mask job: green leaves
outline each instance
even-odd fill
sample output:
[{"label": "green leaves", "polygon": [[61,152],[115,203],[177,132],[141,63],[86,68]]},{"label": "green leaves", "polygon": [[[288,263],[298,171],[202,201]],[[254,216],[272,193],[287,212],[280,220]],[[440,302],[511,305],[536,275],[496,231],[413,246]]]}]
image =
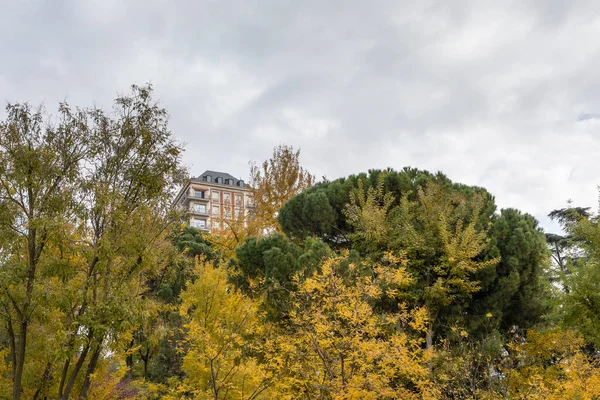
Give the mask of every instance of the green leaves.
[{"label": "green leaves", "polygon": [[362,249],[363,252],[381,251],[382,247],[386,244],[389,239],[389,226],[388,213],[394,201],[393,195],[389,192],[385,193],[384,188],[384,175],[381,175],[376,186],[365,189],[363,181],[359,180],[357,193],[350,193],[350,202],[343,211],[348,223],[355,228],[355,232],[349,236],[353,241],[357,249]]},{"label": "green leaves", "polygon": [[[58,398],[70,398],[77,389],[83,399],[89,394],[91,376],[98,365],[106,362],[98,356],[108,346],[115,354],[119,352],[123,335],[135,328],[148,281],[159,276],[170,244],[166,234],[178,216],[170,210],[174,190],[183,180],[186,172],[179,165],[182,150],[167,128],[168,114],[153,101],[151,86],[133,86],[131,93],[116,100],[113,114],[97,109],[74,109],[64,102],[59,106],[57,119],[53,120],[42,110],[35,111],[27,104],[7,105],[7,120],[0,122],[0,237],[11,241],[0,240],[0,301],[5,304],[2,325],[11,327],[10,339],[0,344],[9,346],[14,357],[9,359],[14,369],[14,397],[19,398],[22,385],[29,398],[41,379],[45,391],[52,391]],[[40,361],[48,362],[45,373],[30,363],[32,352],[43,338],[49,344],[39,355]],[[54,333],[40,335],[49,324],[48,315],[52,315],[57,328]]]}]

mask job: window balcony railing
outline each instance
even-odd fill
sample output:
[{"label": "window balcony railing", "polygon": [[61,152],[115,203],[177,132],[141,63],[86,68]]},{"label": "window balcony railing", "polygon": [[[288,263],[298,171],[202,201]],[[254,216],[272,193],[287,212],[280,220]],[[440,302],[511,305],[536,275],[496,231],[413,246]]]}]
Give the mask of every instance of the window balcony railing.
[{"label": "window balcony railing", "polygon": [[193,199],[200,200],[208,201],[209,199],[208,193],[204,191],[194,191],[194,190],[190,192],[188,197]]}]

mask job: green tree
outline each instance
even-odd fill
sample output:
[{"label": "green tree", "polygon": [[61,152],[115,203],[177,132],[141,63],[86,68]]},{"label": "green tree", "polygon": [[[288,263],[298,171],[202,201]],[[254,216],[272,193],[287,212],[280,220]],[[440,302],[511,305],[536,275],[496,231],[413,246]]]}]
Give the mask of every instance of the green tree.
[{"label": "green tree", "polygon": [[[131,95],[118,98],[115,102],[115,115],[108,115],[99,109],[89,110],[90,117],[94,124],[91,156],[87,160],[89,171],[81,185],[82,209],[79,214],[84,245],[81,251],[87,261],[83,270],[84,281],[79,294],[80,305],[66,347],[68,351],[62,371],[58,394],[67,400],[88,354],[89,358],[80,391],[80,397],[87,397],[94,371],[106,344],[119,346],[120,334],[133,330],[137,308],[141,303],[147,277],[156,274],[164,267],[163,248],[170,246],[167,236],[176,216],[170,214],[172,197],[177,185],[182,183],[186,173],[179,166],[182,149],[174,140],[168,128],[168,115],[152,98],[152,88],[133,86]],[[78,343],[79,332],[86,332],[83,349],[74,365],[70,368]]]},{"label": "green tree", "polygon": [[159,276],[148,283],[148,296],[153,298],[162,305],[157,318],[148,326],[140,325],[134,342],[130,347],[136,345],[140,347],[137,353],[133,355],[133,363],[139,360],[143,365],[142,371],[144,378],[152,382],[165,383],[172,377],[180,378],[184,376],[182,368],[184,352],[178,347],[184,340],[183,329],[184,320],[177,310],[181,303],[180,295],[188,281],[193,281],[195,274],[195,266],[196,260],[203,260],[216,263],[220,259],[200,230],[189,226],[185,226],[180,229],[174,230],[171,239],[177,250]]},{"label": "green tree", "polygon": [[384,177],[382,174],[376,186],[371,186],[366,191],[362,180],[358,182],[358,194],[351,193],[350,198],[350,203],[346,205],[343,213],[346,217],[349,224],[355,228],[355,232],[349,235],[353,243],[355,248],[363,254],[372,254],[376,257],[388,248],[390,239],[393,234],[391,224],[389,211],[395,200],[391,192],[384,193]]},{"label": "green tree", "polygon": [[392,194],[384,191],[384,177],[380,176],[378,185],[367,188],[359,181],[359,192],[357,196],[352,195],[350,203],[346,206],[345,215],[357,231],[349,236],[354,246],[371,259],[375,259],[387,251],[401,252],[407,256],[410,271],[416,279],[412,296],[417,305],[426,307],[429,313],[426,346],[432,347],[434,334],[439,330],[440,320],[463,314],[473,294],[480,289],[475,274],[485,268],[494,268],[497,260],[481,257],[487,248],[489,240],[486,229],[478,229],[483,199],[478,193],[470,198],[451,188],[430,182],[418,190],[415,201],[409,192],[403,196],[398,206],[392,207],[394,200]]},{"label": "green tree", "polygon": [[407,195],[402,198],[397,216],[394,222],[396,235],[391,246],[404,251],[409,261],[409,269],[416,281],[415,295],[417,302],[428,310],[429,314],[426,345],[431,348],[439,322],[446,318],[453,318],[452,313],[459,314],[456,309],[463,310],[467,307],[472,297],[480,288],[475,274],[483,269],[495,267],[499,260],[497,258],[487,259],[482,256],[488,245],[487,230],[478,229],[478,224],[484,203],[483,197],[476,195],[470,199],[460,193],[447,192],[442,185],[431,183],[418,190],[416,201],[411,201]]},{"label": "green tree", "polygon": [[[548,311],[548,288],[545,283],[548,252],[545,248],[543,234],[534,218],[514,210],[502,210],[499,214],[495,213],[494,199],[485,189],[453,183],[442,174],[434,174],[409,168],[398,172],[393,170],[382,171],[372,170],[367,173],[318,184],[290,200],[281,210],[280,221],[283,228],[294,240],[313,235],[320,237],[334,249],[351,248],[358,251],[364,256],[377,258],[386,250],[398,251],[413,248],[425,239],[411,239],[398,221],[404,216],[400,203],[404,201],[420,204],[419,191],[431,184],[439,188],[439,195],[450,200],[452,213],[459,213],[461,208],[472,211],[478,197],[479,211],[475,217],[475,232],[485,232],[486,245],[476,257],[477,262],[498,259],[498,264],[479,269],[470,279],[479,282],[479,290],[473,294],[473,299],[457,308],[450,306],[443,314],[459,319],[473,333],[481,326],[494,322],[503,333],[509,330],[516,324],[525,329],[540,321],[544,313]],[[433,253],[442,248],[434,237],[430,237]],[[426,251],[414,255],[424,263],[428,263]],[[420,214],[429,212],[426,207],[419,206],[413,209]],[[466,217],[460,218],[465,225],[473,222]],[[434,227],[432,223],[419,228],[422,235],[426,226]],[[488,312],[493,314],[493,322],[487,317]],[[449,322],[438,325],[454,326]],[[448,200],[440,200],[444,205]]]},{"label": "green tree", "polygon": [[269,319],[278,321],[285,318],[289,309],[290,293],[296,290],[296,284],[294,278],[298,275],[306,276],[311,273],[319,262],[331,254],[330,248],[318,239],[308,239],[302,248],[281,234],[274,234],[263,238],[249,238],[240,246],[236,250],[236,257],[230,263],[231,272],[230,280],[246,294],[256,298],[265,296],[265,306]]},{"label": "green tree", "polygon": [[411,200],[416,200],[417,189],[429,182],[434,182],[469,196],[479,192],[484,199],[480,224],[487,224],[487,219],[495,212],[494,198],[482,188],[474,187],[453,183],[442,173],[434,174],[405,166],[400,172],[390,169],[384,171],[380,170],[373,170],[333,181],[327,181],[319,183],[290,199],[281,209],[279,215],[279,222],[285,234],[296,240],[301,240],[309,236],[319,237],[333,248],[349,248],[353,245],[349,237],[356,229],[347,219],[344,211],[350,202],[351,196],[359,193],[359,181],[364,185],[364,190],[377,186],[382,178],[384,194],[391,193],[394,199],[392,206],[397,206],[404,195],[409,195]]},{"label": "green tree", "polygon": [[598,266],[600,261],[600,224],[597,216],[588,215],[585,217],[581,217],[564,225],[567,236],[577,238],[577,245],[580,249],[580,256],[577,264],[567,264],[568,274],[563,275],[564,284],[569,290],[564,292],[564,304],[563,308],[565,324],[570,327],[577,327],[588,343],[592,343],[596,348],[600,348],[600,270]]},{"label": "green tree", "polygon": [[61,104],[58,111],[59,119],[55,125],[51,124],[47,116],[41,111],[33,111],[28,104],[9,104],[6,109],[7,117],[0,125],[0,232],[11,240],[2,247],[1,303],[5,306],[3,316],[10,347],[10,361],[12,365],[13,399],[20,399],[22,391],[22,381],[26,360],[29,331],[36,307],[43,307],[43,289],[40,285],[40,269],[51,242],[56,239],[60,241],[67,224],[74,222],[73,209],[76,187],[81,175],[80,165],[89,153],[88,131],[86,127],[87,115],[78,111],[74,112],[65,104]]},{"label": "green tree", "polygon": [[481,284],[481,290],[475,294],[468,313],[473,316],[470,328],[475,330],[477,326],[489,324],[488,312],[493,315],[492,320],[499,324],[498,328],[504,333],[516,327],[523,331],[533,327],[542,320],[543,316],[550,311],[550,291],[546,277],[546,273],[549,263],[549,255],[544,235],[535,218],[514,209],[503,209],[500,214],[494,217],[490,231],[492,243],[491,249],[501,258],[495,268],[486,268],[476,275]]},{"label": "green tree", "polygon": [[[6,334],[13,356],[9,357],[13,372],[13,398],[20,398],[22,390],[30,397],[48,396],[69,399],[77,389],[79,398],[88,398],[95,370],[107,361],[102,355],[112,353],[121,356],[124,340],[129,336],[148,301],[144,297],[148,280],[159,274],[165,263],[163,255],[172,246],[166,234],[178,216],[170,210],[174,190],[183,180],[186,172],[179,167],[181,149],[167,128],[167,113],[152,100],[152,88],[133,86],[131,95],[117,98],[113,115],[98,109],[72,110],[66,103],[59,107],[59,119],[54,125],[43,113],[33,113],[27,105],[9,105],[7,120],[0,125],[0,136],[1,230],[15,232],[21,239],[2,249],[3,257],[2,291]],[[41,368],[37,362],[25,362],[27,353],[36,350],[45,363]],[[36,347],[45,335],[46,343],[41,353]],[[23,375],[26,366],[28,385],[22,387]],[[28,335],[29,327],[36,327],[35,335]]]},{"label": "green tree", "polygon": [[563,235],[550,233],[546,233],[546,241],[551,251],[552,257],[554,273],[551,279],[554,282],[560,282],[564,291],[568,293],[570,289],[566,284],[566,279],[570,274],[572,269],[585,262],[585,252],[580,245],[585,239],[577,236],[574,228],[581,219],[589,219],[592,215],[589,207],[572,207],[569,201],[569,207],[560,209],[556,209],[549,213],[548,216],[559,223],[567,233]]}]

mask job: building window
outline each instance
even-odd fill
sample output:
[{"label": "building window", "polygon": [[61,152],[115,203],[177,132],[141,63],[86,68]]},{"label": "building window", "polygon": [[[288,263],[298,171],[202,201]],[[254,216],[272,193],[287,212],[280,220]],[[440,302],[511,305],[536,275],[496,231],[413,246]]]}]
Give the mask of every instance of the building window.
[{"label": "building window", "polygon": [[218,205],[213,205],[212,208],[212,216],[216,217],[220,217],[220,206]]},{"label": "building window", "polygon": [[207,227],[207,221],[204,219],[194,218],[192,222],[192,226],[196,228],[203,229]]},{"label": "building window", "polygon": [[234,212],[234,217],[236,220],[240,218],[239,217],[242,215],[241,209],[240,207],[235,207]]},{"label": "building window", "polygon": [[218,230],[221,228],[221,225],[219,221],[215,220],[213,220],[212,223],[212,228]]},{"label": "building window", "polygon": [[199,198],[205,198],[205,196],[204,191],[196,190],[194,190],[194,197]]},{"label": "building window", "polygon": [[223,196],[223,202],[226,204],[231,204],[231,193],[224,193]]},{"label": "building window", "polygon": [[235,206],[237,207],[241,207],[243,203],[243,195],[241,194],[235,194]]},{"label": "building window", "polygon": [[194,211],[197,213],[206,214],[206,205],[204,204],[195,204],[194,207]]},{"label": "building window", "polygon": [[228,208],[225,208],[224,213],[226,215],[224,215],[226,219],[231,219],[232,217],[232,211],[230,207],[226,207]]},{"label": "building window", "polygon": [[218,201],[216,202],[220,201],[220,192],[218,191],[212,191],[212,200],[214,201]]}]

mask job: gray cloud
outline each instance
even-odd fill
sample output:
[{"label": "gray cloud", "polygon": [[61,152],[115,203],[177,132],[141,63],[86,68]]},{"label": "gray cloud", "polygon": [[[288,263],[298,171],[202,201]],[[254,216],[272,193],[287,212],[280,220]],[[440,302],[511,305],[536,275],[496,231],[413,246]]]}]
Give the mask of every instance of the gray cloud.
[{"label": "gray cloud", "polygon": [[529,0],[520,2],[468,1],[290,1],[274,0],[171,2],[163,0],[56,1],[29,0],[18,2],[0,1],[0,98],[9,101],[45,101],[49,109],[65,98],[74,104],[106,106],[132,83],[152,82],[163,105],[170,110],[173,133],[188,145],[185,160],[195,174],[208,168],[224,170],[245,178],[248,160],[268,158],[274,144],[285,143],[301,147],[304,164],[314,173],[332,178],[375,168],[413,166],[446,173],[452,180],[488,187],[501,207],[516,207],[536,215],[547,229],[557,229],[545,216],[551,209],[564,206],[569,198],[582,205],[596,206],[598,177],[600,93],[600,45],[593,40],[600,34],[600,5],[592,1]]}]

